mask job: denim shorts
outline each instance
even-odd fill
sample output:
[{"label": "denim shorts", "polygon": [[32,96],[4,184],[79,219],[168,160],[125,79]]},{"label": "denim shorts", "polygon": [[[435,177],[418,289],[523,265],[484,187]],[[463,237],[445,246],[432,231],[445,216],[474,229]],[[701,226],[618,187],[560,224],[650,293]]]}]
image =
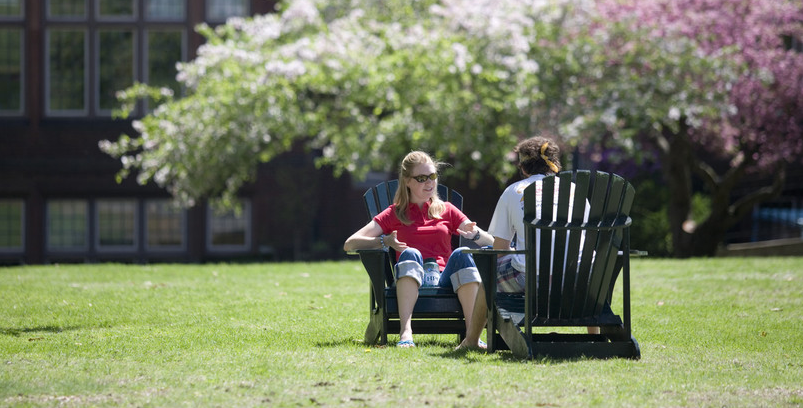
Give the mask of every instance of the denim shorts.
[{"label": "denim shorts", "polygon": [[[441,274],[438,286],[445,288],[450,287],[456,292],[459,287],[468,283],[477,282],[482,282],[475,263],[471,255],[463,252],[465,246],[454,250],[450,256],[444,269]],[[405,277],[410,277],[416,280],[420,286],[423,280],[424,273],[423,264],[423,258],[420,252],[414,248],[408,248],[401,253],[399,257],[399,261],[396,265],[396,280]]]}]

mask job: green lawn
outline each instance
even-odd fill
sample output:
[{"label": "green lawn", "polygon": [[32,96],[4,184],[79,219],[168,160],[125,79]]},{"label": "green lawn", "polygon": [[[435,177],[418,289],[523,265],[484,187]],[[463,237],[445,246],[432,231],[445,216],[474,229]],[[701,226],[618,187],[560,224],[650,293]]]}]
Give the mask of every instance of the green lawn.
[{"label": "green lawn", "polygon": [[105,406],[158,407],[195,406],[245,407],[258,406],[495,406],[548,407],[595,406],[676,407],[769,406],[790,407],[803,405],[803,258],[731,258],[688,260],[635,260],[632,264],[633,329],[642,351],[642,360],[560,360],[518,361],[508,353],[453,352],[457,336],[416,336],[417,349],[369,347],[361,342],[368,315],[368,279],[359,262],[185,265],[61,265],[0,268],[0,407],[72,407]]}]

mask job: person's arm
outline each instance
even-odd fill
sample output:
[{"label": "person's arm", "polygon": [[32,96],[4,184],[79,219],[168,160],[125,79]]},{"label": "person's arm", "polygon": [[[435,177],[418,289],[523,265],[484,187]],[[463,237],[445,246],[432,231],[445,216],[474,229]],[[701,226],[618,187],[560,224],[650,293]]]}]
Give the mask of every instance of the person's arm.
[{"label": "person's arm", "polygon": [[511,245],[511,240],[507,240],[497,237],[493,237],[493,249],[496,250],[511,250],[510,243]]},{"label": "person's arm", "polygon": [[350,236],[344,243],[344,250],[348,252],[361,249],[367,249],[382,248],[382,244],[380,237],[383,233],[382,229],[376,221],[372,220]]},{"label": "person's arm", "polygon": [[367,224],[350,236],[344,243],[344,250],[348,252],[363,249],[374,249],[390,247],[398,251],[402,251],[407,248],[407,244],[397,240],[397,231],[394,231],[387,235],[383,235],[383,231],[381,227],[376,221],[372,220]]},{"label": "person's arm", "polygon": [[477,227],[476,223],[466,219],[458,228],[458,233],[463,237],[467,239],[472,240],[478,244],[476,245],[482,246],[491,245],[494,241],[494,237],[487,232]]}]

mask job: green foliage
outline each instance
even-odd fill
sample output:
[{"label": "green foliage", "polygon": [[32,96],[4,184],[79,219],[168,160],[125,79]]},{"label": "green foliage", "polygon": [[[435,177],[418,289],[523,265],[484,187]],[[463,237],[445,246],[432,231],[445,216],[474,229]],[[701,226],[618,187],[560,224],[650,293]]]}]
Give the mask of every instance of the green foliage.
[{"label": "green foliage", "polygon": [[650,140],[660,139],[666,132],[677,133],[681,126],[699,127],[708,119],[714,119],[726,114],[731,107],[727,98],[728,87],[735,81],[741,68],[732,59],[735,51],[734,47],[724,48],[715,54],[704,56],[693,39],[681,37],[657,38],[650,36],[646,30],[635,29],[621,22],[609,22],[603,30],[589,28],[588,39],[577,46],[570,47],[571,56],[582,63],[584,73],[576,75],[577,81],[566,92],[570,104],[576,103],[583,107],[583,111],[571,111],[578,117],[562,127],[562,132],[579,145],[589,150],[598,150],[597,145],[603,137],[619,146],[628,156],[640,160],[643,154],[653,154],[654,148],[642,144],[645,135]]},{"label": "green foliage", "polygon": [[180,265],[52,265],[0,269],[0,288],[5,305],[0,311],[0,405],[9,407],[92,406],[300,406],[333,405],[349,407],[382,406],[648,406],[653,407],[794,406],[802,400],[803,322],[803,275],[797,258],[755,258],[751,259],[708,259],[691,261],[640,259],[632,261],[633,329],[642,351],[642,360],[564,360],[516,361],[507,350],[492,355],[454,351],[456,336],[416,336],[417,349],[368,347],[360,342],[368,319],[366,275],[360,262]]},{"label": "green foliage", "polygon": [[[298,0],[283,6],[279,14],[232,20],[219,27],[200,26],[198,30],[206,39],[195,60],[180,64],[178,78],[187,91],[183,98],[162,100],[153,111],[133,123],[139,137],[122,136],[117,142],[102,142],[100,148],[123,161],[122,178],[137,169],[139,183],[157,182],[188,206],[198,199],[220,196],[228,203],[242,185],[252,180],[258,163],[271,160],[297,142],[322,152],[316,164],[332,166],[336,174],[348,172],[359,179],[370,170],[393,171],[400,158],[414,148],[431,152],[440,160],[451,163],[447,176],[472,181],[493,174],[501,183],[514,169],[508,154],[519,139],[538,133],[562,134],[570,144],[591,143],[600,129],[622,135],[716,112],[716,94],[705,79],[724,73],[722,58],[702,57],[691,40],[641,41],[642,35],[601,19],[588,9],[563,0],[527,4],[510,0],[494,6],[462,2],[344,1],[317,4]],[[159,96],[166,92],[137,85],[121,94],[124,116],[139,98]]]},{"label": "green foliage", "polygon": [[668,190],[661,184],[656,182],[654,178],[647,178],[636,182],[637,187],[634,207],[632,211],[632,217],[634,221],[631,227],[631,248],[647,251],[650,257],[666,257],[672,254],[672,243],[668,220],[666,215],[669,199]]},{"label": "green foliage", "polygon": [[[799,112],[798,53],[777,49],[779,33],[790,37],[799,32],[799,8],[792,2],[746,1],[727,9],[709,1],[686,0],[697,20],[686,22],[684,10],[666,3],[638,2],[625,6],[620,0],[580,2],[570,0],[414,1],[341,0],[329,2],[298,0],[284,3],[277,14],[234,20],[214,28],[202,25],[197,29],[206,39],[195,60],[180,64],[177,78],[185,90],[182,98],[172,98],[172,91],[149,88],[139,84],[121,93],[123,117],[131,113],[140,98],[155,98],[154,110],[132,123],[137,135],[123,135],[115,142],[103,141],[100,148],[123,162],[118,181],[136,172],[139,183],[156,182],[188,207],[200,199],[220,197],[219,203],[231,207],[240,188],[254,179],[257,167],[297,145],[314,151],[317,166],[331,166],[336,176],[347,172],[359,180],[369,171],[394,171],[400,159],[411,150],[424,150],[450,165],[443,176],[472,185],[490,175],[503,184],[514,169],[510,151],[517,141],[541,132],[594,158],[611,147],[639,163],[657,153],[664,170],[677,167],[689,170],[663,174],[667,182],[694,174],[707,174],[706,188],[722,198],[744,173],[794,160],[801,145],[791,136],[799,125],[776,112]],[[694,239],[716,241],[735,220],[723,215],[729,206],[712,200],[711,223],[702,232],[713,236]],[[707,254],[713,246],[691,245],[685,235],[673,237],[678,255]],[[685,213],[691,200],[686,183],[669,183],[677,197],[673,214]],[[737,14],[751,13],[742,23],[730,17],[703,21],[710,8]],[[760,35],[756,44],[723,33],[749,32],[739,24],[755,25]],[[712,169],[725,160],[740,167],[724,182]],[[766,56],[758,67],[749,63],[753,54]],[[677,224],[688,221],[677,215],[670,222]],[[791,18],[778,17],[794,10]]]},{"label": "green foliage", "polygon": [[[635,202],[638,204],[632,209],[634,222],[631,227],[631,248],[647,251],[650,257],[670,257],[673,252],[672,240],[667,213],[670,200],[668,189],[662,184],[656,181],[658,177],[648,175],[637,180],[632,180],[637,186]],[[692,197],[692,203],[690,221],[697,224],[702,223],[710,214],[710,200],[708,196],[696,192]]]}]

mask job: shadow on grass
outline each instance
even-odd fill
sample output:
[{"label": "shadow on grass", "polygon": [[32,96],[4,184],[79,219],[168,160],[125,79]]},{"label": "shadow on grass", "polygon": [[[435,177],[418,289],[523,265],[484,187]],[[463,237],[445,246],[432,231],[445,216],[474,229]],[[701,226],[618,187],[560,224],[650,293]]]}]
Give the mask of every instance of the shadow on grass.
[{"label": "shadow on grass", "polygon": [[366,347],[367,345],[360,339],[356,339],[352,337],[346,337],[348,338],[332,339],[325,341],[320,341],[315,343],[315,346],[319,348],[332,348],[345,346],[358,347]]},{"label": "shadow on grass", "polygon": [[[462,349],[454,350],[458,343],[452,341],[442,340],[435,338],[425,338],[416,341],[417,348],[429,347],[438,348],[444,348],[444,351],[436,351],[430,354],[439,357],[481,363],[487,363],[487,356],[493,357],[495,360],[512,363],[528,363],[544,365],[555,365],[586,360],[588,358],[580,357],[567,358],[545,357],[538,357],[534,359],[524,359],[517,357],[507,350],[501,350],[491,354],[480,350],[472,349]],[[366,348],[389,349],[396,348],[395,341],[388,341],[387,345],[374,344],[370,345],[364,343],[362,339],[358,339],[351,337],[344,337],[342,338],[316,342],[315,346],[319,348],[334,348],[343,347]]]},{"label": "shadow on grass", "polygon": [[497,352],[492,354],[476,349],[460,349],[456,350],[452,348],[452,349],[439,354],[440,357],[445,358],[457,359],[478,362],[486,361],[477,357],[482,356],[493,356],[500,361],[511,362],[515,362],[517,363],[528,360],[515,357],[512,353],[506,352]]},{"label": "shadow on grass", "polygon": [[532,359],[516,357],[513,353],[506,350],[501,350],[494,353],[489,353],[475,349],[464,349],[454,350],[455,349],[440,353],[440,357],[447,358],[465,360],[476,362],[488,362],[483,358],[479,358],[479,356],[492,356],[499,361],[515,363],[529,363],[541,365],[555,365],[585,361],[607,360],[591,357],[572,357],[562,358],[558,357],[538,356]]},{"label": "shadow on grass", "polygon": [[[323,348],[330,348],[346,346],[365,348],[395,348],[396,341],[389,339],[387,345],[371,344],[367,344],[361,339],[350,337],[349,338],[331,339],[327,341],[320,341],[315,343],[316,347]],[[450,349],[456,347],[457,343],[435,339],[423,339],[414,341],[418,347],[444,347]]]},{"label": "shadow on grass", "polygon": [[44,332],[49,333],[59,333],[64,331],[68,331],[80,329],[80,327],[76,326],[58,326],[50,325],[48,326],[43,326],[23,328],[0,328],[0,334],[10,336],[18,337],[32,333]]}]

